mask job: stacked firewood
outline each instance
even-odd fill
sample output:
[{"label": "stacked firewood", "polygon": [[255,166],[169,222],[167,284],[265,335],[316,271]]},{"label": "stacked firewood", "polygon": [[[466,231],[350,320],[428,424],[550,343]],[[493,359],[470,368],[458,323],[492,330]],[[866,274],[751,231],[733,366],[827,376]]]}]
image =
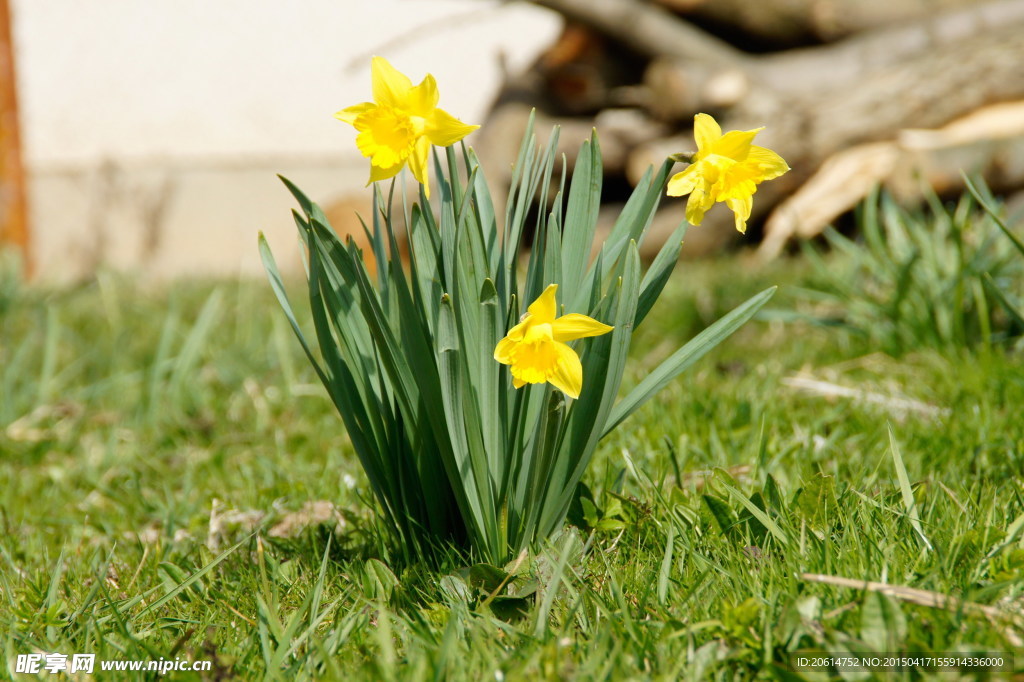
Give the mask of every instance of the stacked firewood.
[{"label": "stacked firewood", "polygon": [[[496,186],[506,183],[526,118],[535,107],[539,134],[561,125],[560,142],[570,163],[579,143],[596,125],[604,154],[609,215],[649,165],[659,165],[671,153],[693,151],[692,120],[698,111],[713,114],[725,130],[764,127],[756,142],[779,152],[794,170],[777,180],[761,186],[755,198],[753,227],[763,227],[762,255],[776,255],[793,236],[814,236],[880,184],[910,201],[926,191],[955,192],[961,185],[961,171],[981,176],[998,192],[1024,188],[1024,0],[594,0],[532,0],[565,16],[562,35],[526,73],[510,74],[477,143],[490,165],[484,169]],[[720,206],[686,236],[690,253],[720,247],[732,215]],[[667,236],[683,217],[683,201],[669,201],[661,213],[660,233]]]}]

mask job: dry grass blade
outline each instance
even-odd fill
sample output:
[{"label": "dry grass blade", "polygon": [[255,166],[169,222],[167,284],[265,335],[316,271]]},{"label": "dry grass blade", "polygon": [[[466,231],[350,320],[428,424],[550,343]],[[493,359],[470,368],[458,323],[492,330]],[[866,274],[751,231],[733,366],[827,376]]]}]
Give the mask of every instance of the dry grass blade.
[{"label": "dry grass blade", "polygon": [[901,415],[912,413],[931,418],[943,417],[950,414],[950,409],[940,407],[912,399],[897,397],[876,392],[843,386],[829,382],[805,377],[795,376],[782,379],[782,383],[789,387],[806,391],[815,395],[827,398],[848,398],[856,402],[877,405]]},{"label": "dry grass blade", "polygon": [[953,596],[928,590],[822,574],[802,573],[799,578],[806,581],[880,593],[910,603],[922,606],[982,615],[995,625],[1001,625],[1003,634],[1013,647],[1024,647],[1024,640],[1015,628],[1024,627],[1024,614],[1018,612],[1010,612],[991,606],[963,600]]}]

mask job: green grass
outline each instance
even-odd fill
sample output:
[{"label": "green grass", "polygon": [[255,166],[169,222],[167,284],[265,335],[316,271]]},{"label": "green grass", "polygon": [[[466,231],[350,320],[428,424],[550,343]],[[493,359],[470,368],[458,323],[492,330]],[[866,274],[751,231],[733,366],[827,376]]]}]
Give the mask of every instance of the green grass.
[{"label": "green grass", "polygon": [[[367,487],[335,413],[263,281],[189,283],[152,289],[106,274],[88,286],[62,292],[0,284],[0,659],[12,671],[16,654],[37,651],[98,654],[101,659],[212,659],[212,673],[168,675],[176,679],[654,679],[783,677],[792,650],[922,651],[1011,650],[1024,634],[1024,559],[1024,365],[1020,356],[993,350],[887,358],[853,335],[800,323],[752,322],[603,441],[584,480],[591,495],[571,516],[579,523],[522,563],[510,585],[453,550],[439,569],[399,565],[370,514]],[[718,316],[772,283],[784,285],[773,307],[793,305],[786,286],[804,283],[806,268],[796,261],[756,270],[736,259],[680,266],[666,294],[639,331],[625,383],[633,385],[661,359]],[[818,396],[792,388],[784,380],[799,373],[848,388],[921,401],[948,412],[933,418],[854,398]],[[913,603],[911,593],[885,594],[802,579],[802,573],[846,577],[926,590],[958,599],[944,608]],[[273,538],[270,529],[317,499],[337,505],[331,520]],[[214,504],[222,527],[207,547]],[[128,673],[96,673],[96,679],[131,679]],[[987,615],[968,603],[994,607]]]}]

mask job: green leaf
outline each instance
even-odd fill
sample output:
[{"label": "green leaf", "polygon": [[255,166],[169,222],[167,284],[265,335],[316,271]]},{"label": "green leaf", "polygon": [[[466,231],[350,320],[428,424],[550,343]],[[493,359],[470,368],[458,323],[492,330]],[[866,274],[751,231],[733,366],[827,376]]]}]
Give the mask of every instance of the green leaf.
[{"label": "green leaf", "polygon": [[289,191],[298,202],[306,216],[307,220],[311,221],[315,220],[324,225],[330,225],[326,216],[317,204],[313,202],[293,183],[282,175],[278,175],[279,179],[284,183]]},{"label": "green leaf", "polygon": [[751,499],[749,499],[739,490],[729,485],[719,481],[719,484],[735,499],[743,505],[750,514],[784,547],[788,546],[790,542],[788,537],[785,533],[772,518]]},{"label": "green leaf", "polygon": [[967,188],[978,203],[993,220],[1000,229],[1012,242],[1020,254],[1024,257],[1024,241],[1011,230],[1007,226],[998,213],[982,195],[978,188],[965,173],[961,172],[966,184]]},{"label": "green leaf", "polygon": [[739,522],[737,517],[727,502],[716,496],[711,494],[703,494],[702,498],[705,504],[718,526],[723,535],[732,537],[736,535]]},{"label": "green leaf", "polygon": [[481,370],[475,386],[479,404],[480,424],[485,451],[488,457],[488,469],[498,490],[504,477],[507,461],[507,443],[503,434],[505,426],[508,422],[507,405],[501,398],[504,392],[501,383],[502,366],[493,357],[495,347],[503,336],[502,327],[503,315],[493,280],[486,279],[481,287],[479,298],[481,313],[479,317],[481,326],[480,331],[481,340],[479,347]]},{"label": "green leaf", "polygon": [[315,357],[299,325],[289,300],[275,260],[264,235],[261,231],[258,237],[258,245],[262,261],[273,291],[284,312],[287,319],[303,350],[318,376],[325,386],[329,382],[319,363]]},{"label": "green leaf", "polygon": [[669,521],[664,554],[659,574],[657,586],[657,596],[659,604],[665,605],[668,592],[668,587],[672,565],[674,538],[675,540],[675,525]]},{"label": "green leaf", "polygon": [[913,528],[924,545],[928,550],[932,550],[933,546],[925,534],[922,527],[912,488],[909,479],[892,427],[889,424],[888,429],[891,453],[899,482],[900,490],[904,505],[907,511],[907,515]]},{"label": "green leaf", "polygon": [[1017,309],[995,282],[989,273],[985,273],[982,278],[982,284],[989,293],[993,295],[1018,327],[1024,328],[1024,312]]},{"label": "green leaf", "polygon": [[662,292],[677,264],[688,224],[684,221],[673,233],[668,239],[658,254],[643,278],[636,317],[634,326],[638,327],[645,318]]},{"label": "green leaf", "polygon": [[577,485],[602,435],[600,425],[606,422],[620,387],[632,336],[640,283],[640,260],[635,242],[631,242],[626,253],[623,275],[617,288],[608,298],[609,305],[614,304],[613,330],[609,333],[592,339],[583,356],[584,383],[579,399],[573,401],[562,436],[551,478],[552,486],[543,504],[540,528],[543,536],[549,535],[564,521]]},{"label": "green leaf", "polygon": [[389,601],[400,584],[398,579],[387,565],[374,557],[366,561],[363,568],[363,575],[364,593],[367,598],[373,600]]},{"label": "green leaf", "polygon": [[835,476],[829,475],[818,472],[809,480],[805,482],[798,492],[796,503],[801,516],[812,530],[822,533],[828,533],[836,522],[838,510],[838,501],[835,489]]},{"label": "green leaf", "polygon": [[875,652],[887,652],[900,651],[906,637],[906,619],[898,603],[884,594],[873,591],[867,591],[864,596],[864,602],[862,606],[860,634],[862,640]]},{"label": "green leaf", "polygon": [[175,598],[209,573],[244,544],[250,541],[255,534],[255,531],[221,553],[211,561],[174,587],[158,599],[147,605],[139,612],[139,616],[158,609]]},{"label": "green leaf", "polygon": [[479,563],[471,566],[468,570],[467,575],[469,584],[473,587],[480,589],[487,593],[493,593],[503,586],[510,579],[507,573],[501,569],[489,564],[483,563]]},{"label": "green leaf", "polygon": [[753,297],[710,326],[664,361],[616,405],[607,422],[603,434],[606,435],[627,418],[677,376],[718,345],[752,317],[774,294],[777,288],[772,287]]},{"label": "green leaf", "polygon": [[581,280],[584,268],[589,258],[600,205],[600,199],[603,176],[600,149],[595,129],[589,141],[583,143],[575,164],[568,200],[562,244],[562,281],[566,287],[575,290],[581,286]]},{"label": "green leaf", "polygon": [[591,265],[583,282],[572,301],[567,301],[573,310],[579,309],[585,300],[588,292],[600,287],[605,270],[597,265],[602,262],[610,266],[617,263],[630,242],[635,242],[640,245],[651,224],[673,166],[672,162],[667,161],[662,166],[657,176],[652,179],[652,169],[648,168],[643,177],[634,190],[616,221],[610,233],[598,253],[598,257]]}]

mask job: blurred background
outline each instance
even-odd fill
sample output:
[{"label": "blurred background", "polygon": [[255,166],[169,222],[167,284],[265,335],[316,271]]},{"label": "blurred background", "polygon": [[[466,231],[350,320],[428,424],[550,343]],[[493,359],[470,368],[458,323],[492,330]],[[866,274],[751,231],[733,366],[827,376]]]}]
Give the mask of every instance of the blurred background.
[{"label": "blurred background", "polygon": [[[370,99],[370,57],[381,53],[418,82],[429,70],[440,82],[444,108],[467,121],[481,122],[501,84],[499,55],[510,69],[524,69],[557,35],[560,21],[552,12],[526,4],[455,0],[380,1],[324,0],[288,4],[270,0],[106,0],[84,3],[67,0],[4,0],[10,15],[31,248],[36,274],[44,280],[73,281],[88,277],[101,264],[160,277],[196,274],[262,273],[256,247],[256,231],[265,230],[283,266],[298,268],[295,227],[289,212],[294,202],[274,174],[285,174],[326,206],[340,204],[333,214],[363,210],[368,167],[354,145],[354,129],[332,118],[335,110]],[[5,139],[12,119],[4,118]]]},{"label": "blurred background", "polygon": [[[260,0],[98,0],[4,0],[2,175],[2,241],[29,252],[35,275],[47,282],[79,282],[105,266],[155,277],[258,273],[255,232],[265,230],[283,267],[299,268],[290,199],[274,174],[285,174],[324,206],[338,232],[359,230],[355,213],[369,211],[366,164],[353,145],[354,131],[331,117],[335,110],[370,98],[369,57],[379,53],[417,82],[429,71],[439,81],[443,108],[483,128],[471,137],[494,187],[505,185],[529,111],[536,108],[541,137],[556,123],[570,164],[581,140],[597,126],[605,158],[605,224],[610,222],[645,169],[673,152],[693,150],[692,116],[700,110],[715,115],[726,129],[766,126],[757,143],[780,151],[794,171],[759,189],[751,232],[765,258],[779,254],[795,238],[811,238],[842,218],[878,184],[912,204],[933,191],[944,197],[961,191],[960,170],[981,176],[1015,208],[1024,175],[1024,0],[763,0],[538,0],[529,3],[480,0],[313,0],[291,4]],[[734,239],[729,211],[717,206],[700,229],[690,230],[685,253],[695,255],[721,249]],[[655,231],[667,236],[681,219],[684,201],[666,202]]]}]

